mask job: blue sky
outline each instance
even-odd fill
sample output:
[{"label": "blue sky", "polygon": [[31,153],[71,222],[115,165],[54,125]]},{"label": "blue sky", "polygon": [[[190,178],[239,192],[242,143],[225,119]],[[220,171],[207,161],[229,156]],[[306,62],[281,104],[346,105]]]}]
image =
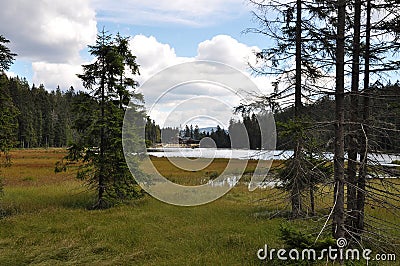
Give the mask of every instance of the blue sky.
[{"label": "blue sky", "polygon": [[[35,1],[17,0],[0,0],[2,7],[0,11],[0,33],[11,41],[10,48],[19,55],[8,73],[11,76],[26,77],[29,83],[42,84],[50,91],[60,86],[63,91],[72,86],[77,89],[83,89],[81,82],[75,74],[81,73],[81,65],[89,63],[92,59],[87,52],[87,45],[95,43],[97,31],[103,28],[114,34],[118,32],[125,36],[131,36],[130,47],[136,56],[140,66],[141,76],[134,77],[142,84],[163,69],[178,64],[195,60],[210,60],[230,65],[243,72],[265,91],[271,91],[270,79],[265,77],[251,77],[247,64],[255,61],[254,53],[267,45],[269,41],[263,36],[242,33],[246,28],[256,26],[252,21],[251,9],[245,0],[153,0],[149,1],[139,0],[122,0],[118,1],[104,0],[39,0]],[[169,106],[176,106],[181,103],[183,94],[189,97],[211,96],[198,94],[199,89],[192,85],[183,93],[175,95],[157,109],[164,114],[155,112],[152,117],[159,121],[170,112]],[[193,113],[193,117],[200,115],[219,116],[221,108],[213,110],[205,103],[198,102],[197,107],[202,113]],[[159,87],[151,92],[143,91],[146,102],[146,107],[150,109],[155,100],[164,88]],[[175,126],[183,123],[177,118],[169,124]],[[229,93],[224,96],[221,90],[218,97],[229,99]],[[219,117],[227,120],[231,113]],[[199,126],[216,126],[204,124]]]},{"label": "blue sky", "polygon": [[[120,32],[124,35],[133,37],[139,34],[149,37],[154,36],[158,42],[169,45],[175,52],[178,57],[196,57],[199,43],[209,40],[218,35],[227,35],[238,41],[250,47],[254,46],[263,47],[267,41],[265,37],[252,34],[243,34],[242,31],[249,27],[255,26],[250,13],[250,7],[243,0],[170,1],[166,0],[160,1],[119,1],[115,2],[106,0],[78,1],[70,1],[69,7],[72,11],[82,9],[87,21],[75,16],[70,16],[70,12],[63,10],[64,1],[57,0],[53,1],[41,0],[30,3],[22,0],[2,0],[2,6],[8,7],[0,11],[0,32],[12,41],[11,48],[20,55],[10,70],[10,74],[26,77],[30,82],[43,83],[49,89],[59,85],[63,88],[67,85],[66,81],[60,80],[58,85],[53,79],[44,80],[43,75],[38,69],[36,62],[65,64],[66,58],[54,62],[44,54],[48,48],[48,44],[43,45],[43,42],[32,40],[38,35],[42,38],[53,38],[44,29],[49,26],[49,22],[62,34],[63,28],[77,32],[84,29],[88,31],[88,21],[94,22],[97,29],[102,29],[104,25],[111,33]],[[87,43],[83,43],[81,38],[75,40],[76,50],[80,54],[81,63],[91,58],[86,53],[86,46],[94,41],[92,26],[91,37],[86,38]],[[14,24],[5,22],[8,17],[18,21]],[[58,42],[61,49],[66,43]],[[24,49],[28,44],[30,49]],[[19,12],[23,8],[25,12]],[[57,24],[63,24],[59,28]],[[26,46],[20,44],[26,42]],[[83,26],[79,28],[79,23]],[[80,42],[78,46],[76,42]]]}]

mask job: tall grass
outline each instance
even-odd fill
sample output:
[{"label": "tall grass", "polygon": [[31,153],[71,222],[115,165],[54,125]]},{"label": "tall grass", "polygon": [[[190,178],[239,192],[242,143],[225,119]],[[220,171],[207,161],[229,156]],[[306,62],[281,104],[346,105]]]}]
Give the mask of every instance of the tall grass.
[{"label": "tall grass", "polygon": [[[190,265],[260,265],[255,253],[266,244],[275,248],[283,248],[283,243],[279,238],[279,226],[287,221],[282,218],[268,219],[270,213],[285,209],[285,202],[279,199],[281,192],[275,189],[259,189],[254,192],[249,192],[244,184],[239,185],[217,201],[197,207],[176,207],[158,201],[149,196],[110,209],[99,211],[90,211],[86,208],[91,205],[94,195],[75,179],[73,170],[62,174],[54,174],[54,163],[66,153],[62,150],[13,150],[14,162],[12,167],[4,171],[5,179],[5,194],[1,201],[4,216],[0,220],[0,265]],[[157,159],[156,163],[168,174],[180,181],[184,178],[195,176],[196,182],[213,171],[219,173],[226,162],[219,160],[201,173],[190,173],[169,167],[165,159]],[[320,228],[324,221],[323,219],[291,221],[292,226],[302,228]],[[389,214],[385,214],[390,219],[396,219]]]}]

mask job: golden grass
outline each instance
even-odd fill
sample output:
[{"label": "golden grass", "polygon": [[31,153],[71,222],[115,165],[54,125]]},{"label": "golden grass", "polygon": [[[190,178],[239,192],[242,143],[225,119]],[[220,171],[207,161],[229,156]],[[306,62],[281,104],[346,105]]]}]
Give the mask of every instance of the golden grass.
[{"label": "golden grass", "polygon": [[52,184],[60,184],[67,181],[71,181],[75,179],[75,172],[71,171],[64,173],[55,174],[54,170],[55,168],[55,163],[63,158],[66,154],[66,149],[59,149],[53,148],[51,149],[17,149],[11,151],[12,165],[11,167],[3,168],[2,171],[4,178],[4,184],[6,187],[15,186],[40,186]]},{"label": "golden grass", "polygon": [[[210,179],[214,179],[223,173],[230,162],[229,168],[234,171],[232,172],[244,173],[243,181],[249,181],[251,175],[257,166],[258,162],[257,160],[251,160],[245,161],[237,159],[230,160],[217,158],[218,159],[212,159],[210,164],[203,169],[195,171],[191,171],[192,167],[186,167],[189,170],[181,169],[185,167],[178,167],[176,163],[183,166],[187,165],[187,159],[174,158],[174,162],[171,162],[168,158],[155,157],[151,157],[151,161],[158,172],[172,182],[183,185],[199,185],[207,183]],[[198,163],[193,165],[207,165],[210,159],[195,159]],[[278,161],[274,161],[271,167],[276,167],[282,163]],[[146,169],[149,165],[144,165],[143,168]],[[245,168],[241,166],[244,164]]]},{"label": "golden grass", "polygon": [[[93,193],[86,190],[82,182],[75,179],[75,171],[54,174],[54,164],[67,153],[62,149],[39,150],[12,150],[13,165],[3,170],[5,186],[0,206],[7,213],[0,221],[0,265],[203,265],[261,265],[256,256],[257,250],[266,244],[274,248],[282,248],[283,244],[279,237],[279,226],[287,221],[282,218],[268,219],[269,215],[277,211],[285,210],[284,194],[278,189],[259,189],[250,193],[245,184],[239,184],[220,199],[205,205],[194,207],[177,207],[160,202],[149,196],[107,210],[97,211],[90,211],[85,208],[90,206],[94,197]],[[209,176],[214,172],[220,173],[226,165],[227,160],[217,159],[206,169],[194,172],[183,170],[173,166],[164,158],[151,158],[162,173],[177,181],[193,184]],[[326,219],[289,221],[292,226],[317,234]],[[399,224],[400,220],[388,210],[367,208],[368,214],[383,217],[395,224]],[[326,187],[324,196],[317,199],[317,207],[332,205],[332,196]],[[250,174],[257,162],[250,161],[245,170]],[[399,231],[393,231],[393,236],[399,236]],[[273,167],[277,167],[280,163],[275,161]]]}]

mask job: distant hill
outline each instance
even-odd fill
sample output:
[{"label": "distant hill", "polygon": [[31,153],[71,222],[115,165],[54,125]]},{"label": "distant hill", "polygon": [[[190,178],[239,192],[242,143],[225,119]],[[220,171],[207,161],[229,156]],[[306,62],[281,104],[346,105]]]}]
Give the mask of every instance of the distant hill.
[{"label": "distant hill", "polygon": [[[211,133],[212,130],[214,130],[214,133],[217,129],[217,127],[208,127],[204,128],[199,128],[199,132],[202,132]],[[225,129],[225,132],[228,133],[228,131],[229,130]]]},{"label": "distant hill", "polygon": [[215,132],[217,128],[218,127],[208,127],[204,128],[199,128],[199,132],[202,132],[211,133],[213,129],[214,133]]},{"label": "distant hill", "polygon": [[[205,132],[206,133],[211,133],[213,129],[214,133],[217,129],[217,127],[206,127],[204,128],[199,128],[199,132],[201,133]],[[179,131],[181,132],[181,135],[184,134],[184,130]],[[227,132],[229,131],[225,129],[225,132]]]}]

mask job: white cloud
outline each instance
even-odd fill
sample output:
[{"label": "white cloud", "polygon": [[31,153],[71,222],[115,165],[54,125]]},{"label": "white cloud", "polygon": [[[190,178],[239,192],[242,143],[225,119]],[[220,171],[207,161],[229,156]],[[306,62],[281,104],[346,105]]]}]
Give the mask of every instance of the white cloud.
[{"label": "white cloud", "polygon": [[14,0],[1,0],[0,19],[0,33],[11,41],[9,46],[13,52],[18,54],[17,59],[32,62],[32,67],[34,74],[32,81],[37,84],[43,83],[47,88],[52,89],[59,85],[63,88],[67,88],[72,85],[77,86],[78,82],[75,74],[78,73],[80,66],[84,62],[79,53],[90,44],[95,42],[97,32],[95,12],[91,6],[89,1],[73,0],[66,1],[62,0],[38,0],[34,1]]},{"label": "white cloud", "polygon": [[83,72],[80,65],[70,64],[59,64],[43,62],[33,62],[32,67],[34,72],[33,81],[36,85],[45,84],[48,90],[54,90],[59,85],[62,90],[65,90],[72,86],[75,88],[81,88],[82,84],[81,80],[75,75]]},{"label": "white cloud", "polygon": [[94,42],[97,33],[95,16],[95,12],[89,5],[89,1],[73,0],[68,1],[60,0],[38,0],[34,1],[14,0],[2,0],[1,6],[6,8],[0,8],[0,32],[12,41],[10,46],[19,56],[19,58],[35,61],[42,61],[54,63],[73,63],[80,59],[79,52],[88,44]]},{"label": "white cloud", "polygon": [[[173,1],[167,0],[152,1],[126,0],[115,2],[108,0],[72,0],[68,1],[50,0],[25,1],[21,0],[2,0],[2,6],[8,7],[0,10],[0,32],[11,40],[10,48],[19,54],[18,58],[32,63],[33,76],[32,80],[36,85],[43,84],[50,90],[56,88],[59,84],[62,89],[66,89],[72,85],[78,89],[82,88],[81,82],[75,75],[82,72],[81,65],[87,63],[79,54],[89,44],[93,44],[97,34],[96,19],[133,24],[165,25],[165,22],[200,26],[209,25],[233,18],[246,12],[242,0],[177,0]],[[255,59],[253,54],[257,47],[249,47],[226,35],[220,35],[198,44],[198,54],[192,57],[180,57],[176,55],[174,48],[168,44],[159,42],[156,38],[151,36],[137,35],[130,40],[130,46],[137,59],[141,74],[137,79],[142,84],[153,75],[169,66],[196,60],[208,60],[222,62],[243,71],[247,71],[247,62]],[[210,85],[198,84],[192,84],[173,92],[163,104],[161,112],[165,115],[166,111],[189,98],[207,95],[225,100],[231,104],[237,102],[229,91],[219,88],[210,89]],[[153,104],[165,88],[161,84],[171,84],[183,75],[189,77],[194,73],[187,73],[183,72],[173,73],[166,80],[158,81],[160,85],[143,92],[148,105]],[[220,106],[211,106],[204,101],[196,101],[191,105],[186,105],[186,109],[196,105],[197,114],[210,112],[220,119],[225,117]],[[227,73],[212,72],[213,77],[228,78]],[[195,116],[196,112],[185,110],[180,117],[185,113]],[[198,71],[206,73],[206,68]],[[174,122],[179,122],[177,117]]]},{"label": "white cloud", "polygon": [[10,78],[11,77],[17,77],[18,76],[15,72],[9,71],[7,71],[5,72],[6,76]]},{"label": "white cloud", "polygon": [[243,71],[247,69],[248,62],[255,62],[255,57],[254,52],[261,50],[257,47],[250,47],[242,43],[240,43],[235,39],[230,36],[226,35],[219,35],[214,37],[210,40],[207,40],[199,44],[198,49],[198,54],[195,59],[202,60],[211,60],[221,62],[230,65],[239,69]]},{"label": "white cloud", "polygon": [[[132,50],[137,57],[137,61],[140,65],[141,76],[137,78],[143,86],[138,90],[145,95],[146,106],[150,113],[151,117],[163,126],[178,126],[193,118],[200,116],[210,116],[226,124],[232,116],[232,110],[240,101],[240,96],[235,95],[235,90],[242,89],[252,91],[252,88],[241,88],[242,84],[247,84],[246,80],[250,79],[257,85],[262,85],[261,91],[271,91],[270,79],[262,77],[252,77],[248,70],[248,61],[255,61],[254,51],[259,51],[258,47],[250,47],[227,35],[219,35],[203,42],[198,45],[198,54],[193,57],[178,57],[170,45],[161,43],[153,36],[148,37],[141,35],[137,35],[130,42]],[[178,69],[160,77],[156,74],[169,66],[173,66],[182,63],[196,60],[205,60],[223,63],[242,72],[243,76],[237,76],[235,70],[210,66],[205,64],[186,69]],[[227,84],[229,88],[213,85],[214,81]],[[191,83],[192,80],[209,80],[211,83],[197,82]],[[189,84],[173,87],[188,80]],[[151,109],[154,103],[156,103],[156,109]],[[156,78],[149,79],[155,74]],[[216,125],[201,125],[203,126],[215,126]]]},{"label": "white cloud", "polygon": [[98,17],[100,20],[120,23],[131,24],[150,25],[167,23],[180,24],[192,26],[203,26],[212,25],[223,20],[227,20],[234,17],[237,17],[247,12],[246,6],[242,0],[160,0],[154,1],[132,0],[122,0],[117,2],[108,0],[92,0],[92,3],[98,12]]},{"label": "white cloud", "polygon": [[137,62],[140,66],[140,70],[141,74],[139,78],[140,83],[142,83],[150,77],[165,68],[170,66],[190,60],[189,58],[181,57],[177,57],[174,49],[169,44],[165,44],[158,42],[154,36],[147,37],[143,35],[135,35],[130,41],[130,47],[134,55],[137,56]]}]

